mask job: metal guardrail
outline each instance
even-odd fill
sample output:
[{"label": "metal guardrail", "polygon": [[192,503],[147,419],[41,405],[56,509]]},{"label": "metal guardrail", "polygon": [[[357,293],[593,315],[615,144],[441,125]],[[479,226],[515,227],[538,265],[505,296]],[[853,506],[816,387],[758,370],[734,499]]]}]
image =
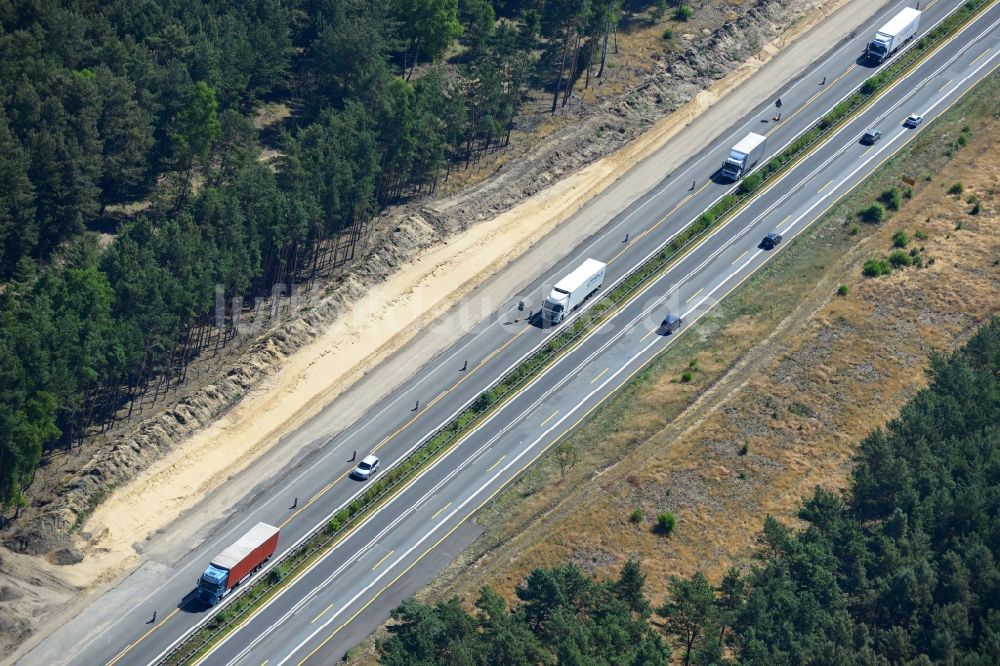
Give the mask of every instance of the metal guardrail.
[{"label": "metal guardrail", "polygon": [[[892,70],[879,87],[860,99],[831,122],[826,118],[837,106],[859,92],[864,85],[840,99],[815,123],[790,141],[768,163],[781,156],[785,161],[764,176],[752,191],[739,194],[739,186],[735,186],[708,209],[653,250],[639,266],[612,283],[608,294],[571,319],[572,328],[541,342],[523,356],[489,388],[463,405],[452,419],[434,431],[383,475],[374,485],[338,509],[329,521],[320,524],[301,538],[283,555],[249,581],[250,586],[232,595],[216,613],[191,629],[186,636],[162,657],[160,664],[185,664],[238,624],[262,599],[278,589],[295,573],[342,536],[361,518],[406,481],[425,469],[423,465],[479,425],[482,420],[539,375],[540,371],[568,351],[586,335],[630,301],[634,294],[660,275],[676,259],[717,229],[759,192],[790,169],[815,146],[852,118],[857,110],[871,102],[894,81],[923,60],[921,56],[971,20],[985,7],[997,0],[970,0],[943,17],[931,32],[961,8],[970,12],[951,29],[928,43],[929,33],[913,46],[924,43],[919,49],[909,48],[874,76],[880,76]],[[677,236],[686,232],[708,213],[715,217],[681,244],[673,245]],[[789,153],[783,152],[802,136],[819,129],[814,138]],[[220,626],[206,635],[194,639],[208,624],[224,616]],[[272,583],[265,578],[287,564],[290,569]],[[716,211],[714,207],[728,195],[736,198],[731,204]],[[226,614],[227,607],[238,602],[241,608],[232,615]],[[503,391],[495,393],[497,387],[504,387]]]}]

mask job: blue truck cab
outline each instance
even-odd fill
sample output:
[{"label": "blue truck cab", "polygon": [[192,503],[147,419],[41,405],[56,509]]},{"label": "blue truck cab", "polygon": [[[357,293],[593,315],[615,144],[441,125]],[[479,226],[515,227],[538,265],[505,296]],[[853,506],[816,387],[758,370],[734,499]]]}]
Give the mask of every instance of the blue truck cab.
[{"label": "blue truck cab", "polygon": [[227,590],[227,580],[229,571],[210,564],[200,578],[198,586],[198,597],[200,601],[209,605],[215,605],[220,600]]}]

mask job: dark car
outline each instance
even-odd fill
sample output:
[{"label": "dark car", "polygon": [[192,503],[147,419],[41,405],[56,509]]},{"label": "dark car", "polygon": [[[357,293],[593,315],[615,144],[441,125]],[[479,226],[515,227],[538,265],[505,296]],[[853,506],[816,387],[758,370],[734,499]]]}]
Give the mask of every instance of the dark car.
[{"label": "dark car", "polygon": [[763,249],[768,250],[772,249],[779,244],[783,237],[779,234],[773,232],[768,234],[767,234],[761,242],[759,246]]},{"label": "dark car", "polygon": [[864,134],[861,139],[861,143],[868,145],[872,145],[876,142],[881,138],[881,132],[874,128],[869,128]]},{"label": "dark car", "polygon": [[661,328],[664,334],[670,334],[679,328],[683,322],[682,317],[669,313],[668,313],[661,323]]}]

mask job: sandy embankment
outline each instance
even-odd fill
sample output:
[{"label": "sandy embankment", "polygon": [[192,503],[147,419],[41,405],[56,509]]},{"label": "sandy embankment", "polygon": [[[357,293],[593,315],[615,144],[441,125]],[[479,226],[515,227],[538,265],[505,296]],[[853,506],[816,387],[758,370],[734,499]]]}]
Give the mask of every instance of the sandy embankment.
[{"label": "sandy embankment", "polygon": [[[877,7],[861,0],[836,0],[813,12],[730,75],[722,79],[621,150],[560,181],[509,212],[476,225],[402,269],[355,304],[317,340],[288,357],[284,369],[213,424],[161,459],[128,485],[117,490],[101,504],[86,524],[86,531],[99,537],[87,547],[88,557],[78,565],[61,568],[74,584],[84,587],[111,578],[133,564],[137,557],[132,545],[168,525],[184,511],[196,505],[220,480],[237,474],[274,445],[281,436],[306,421],[386,357],[412,339],[429,322],[527,250],[598,193],[609,187],[625,170],[648,158],[653,169],[619,197],[634,199],[703,145],[707,134],[694,132],[680,137],[670,155],[651,156],[709,108],[719,104],[714,124],[721,129],[746,112],[748,101],[760,98],[753,90],[771,90],[789,78],[826,49],[813,45],[799,57],[783,58],[779,67],[769,68],[749,86],[737,89],[774,57],[835,10],[850,4],[834,18],[834,31],[860,25]],[[436,340],[434,346],[419,351],[428,359],[461,333],[457,330],[452,338]],[[501,275],[509,294],[528,278],[522,275]],[[723,110],[721,102],[736,90],[731,103]],[[495,309],[503,300],[487,304]]]}]

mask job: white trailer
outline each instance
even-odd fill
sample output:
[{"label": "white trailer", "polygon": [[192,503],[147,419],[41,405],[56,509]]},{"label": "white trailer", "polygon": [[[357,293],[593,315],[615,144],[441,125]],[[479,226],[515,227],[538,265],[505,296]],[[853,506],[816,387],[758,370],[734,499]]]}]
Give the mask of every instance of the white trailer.
[{"label": "white trailer", "polygon": [[556,283],[549,296],[544,302],[541,313],[543,321],[556,324],[563,320],[566,315],[577,307],[602,285],[607,264],[596,260],[587,258],[582,264]]},{"label": "white trailer", "polygon": [[916,9],[907,7],[903,9],[895,16],[878,30],[874,39],[867,45],[866,54],[868,58],[876,61],[880,64],[886,60],[916,34],[922,12]]},{"label": "white trailer", "polygon": [[766,145],[766,136],[751,132],[731,149],[729,156],[724,163],[722,169],[722,176],[734,181],[745,175],[757,164],[763,155]]}]

